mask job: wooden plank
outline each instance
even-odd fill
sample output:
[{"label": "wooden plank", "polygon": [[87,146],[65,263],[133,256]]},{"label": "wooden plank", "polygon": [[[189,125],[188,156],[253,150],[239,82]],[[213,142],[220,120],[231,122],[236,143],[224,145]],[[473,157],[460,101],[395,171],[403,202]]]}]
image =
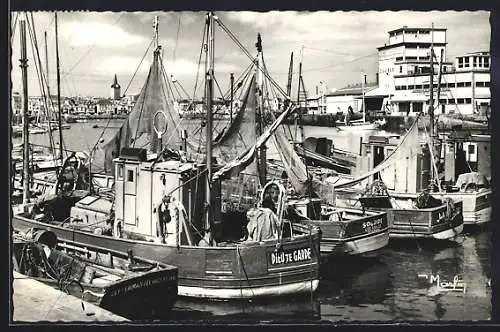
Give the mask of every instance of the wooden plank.
[{"label": "wooden plank", "polygon": [[18,322],[51,321],[51,322],[62,321],[78,321],[93,322],[112,321],[116,322],[123,321],[127,321],[127,319],[114,314],[99,307],[67,294],[40,282],[18,273],[14,271],[13,278],[13,321]]}]

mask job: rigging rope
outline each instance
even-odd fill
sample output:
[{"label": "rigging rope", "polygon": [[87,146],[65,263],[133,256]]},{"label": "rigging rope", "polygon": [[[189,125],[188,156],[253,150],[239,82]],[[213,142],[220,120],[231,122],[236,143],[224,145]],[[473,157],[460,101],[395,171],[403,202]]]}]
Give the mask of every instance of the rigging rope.
[{"label": "rigging rope", "polygon": [[[32,48],[33,60],[37,59],[39,61],[34,61],[39,85],[40,85],[40,89],[44,103],[45,108],[48,116],[48,128],[49,142],[52,152],[52,157],[54,164],[57,158],[55,154],[55,146],[53,140],[50,114],[49,110],[49,106],[47,102],[47,96],[45,91],[44,79],[44,75],[41,62],[36,36],[35,26],[33,16],[31,12],[31,25],[26,13],[26,19],[31,42],[32,42]],[[36,50],[36,55],[34,54]],[[46,80],[45,84],[47,84]]]},{"label": "rigging rope", "polygon": [[125,96],[131,84],[143,61],[148,53],[151,46],[153,44],[154,38],[152,38],[149,45],[140,62],[134,73],[127,86],[123,93],[123,96]]},{"label": "rigging rope", "polygon": [[174,48],[173,53],[173,62],[175,65],[176,55],[176,51],[178,43],[179,34],[181,25],[181,20],[182,12],[179,12],[178,23],[177,31],[176,35],[176,39]]},{"label": "rigging rope", "polygon": [[[93,44],[80,58],[69,70],[62,78],[63,79],[73,71],[80,63],[92,50],[97,44]],[[121,19],[123,17],[124,13],[121,13],[121,14],[117,20],[112,24],[112,26],[116,25]],[[74,23],[74,20],[73,21]]]},{"label": "rigging rope", "polygon": [[[216,21],[221,27],[235,43],[245,54],[252,62],[254,59],[248,51],[234,35],[224,24],[220,19],[221,18],[216,18]],[[282,95],[291,100],[291,97],[286,94],[286,93],[272,77],[267,73],[263,71],[263,73],[270,82],[279,90]],[[257,68],[261,70],[263,69],[261,68],[260,68],[258,64],[256,64]]]}]

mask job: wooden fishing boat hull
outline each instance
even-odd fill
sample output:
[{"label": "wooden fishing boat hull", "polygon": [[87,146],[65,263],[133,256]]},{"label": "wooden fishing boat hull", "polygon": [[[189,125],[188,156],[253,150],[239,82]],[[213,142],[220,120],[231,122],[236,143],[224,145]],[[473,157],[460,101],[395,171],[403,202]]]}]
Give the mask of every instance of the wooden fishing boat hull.
[{"label": "wooden fishing boat hull", "polygon": [[[259,243],[241,243],[237,245],[210,247],[186,246],[175,246],[158,243],[93,234],[60,226],[40,222],[17,215],[12,218],[13,229],[39,228],[49,230],[55,233],[58,238],[74,242],[83,245],[88,244],[127,254],[130,249],[135,256],[179,267],[178,295],[182,296],[225,300],[232,299],[246,299],[314,292],[319,285],[319,255],[321,234],[318,229],[310,229],[310,233],[295,237],[294,239],[272,240]],[[306,226],[294,225],[296,227],[307,230]]]},{"label": "wooden fishing boat hull", "polygon": [[323,256],[352,255],[362,255],[382,248],[388,245],[389,241],[389,231],[387,215],[384,211],[370,215],[361,215],[362,211],[358,211],[360,215],[357,219],[344,222],[339,222],[327,220],[315,220],[307,222],[321,228],[322,233],[320,251]]},{"label": "wooden fishing boat hull", "polygon": [[[463,219],[465,225],[478,225],[486,223],[491,220],[492,206],[492,189],[485,189],[485,190],[469,192],[454,192],[436,193],[432,193],[433,196],[441,198],[450,198],[455,202],[462,201],[462,206]],[[391,193],[392,196],[403,199],[416,198],[419,194],[411,194]]]},{"label": "wooden fishing boat hull", "polygon": [[[125,317],[143,317],[154,316],[169,312],[172,308],[177,299],[178,294],[177,273],[166,274],[161,270],[147,273],[140,276],[124,280],[113,284],[105,289],[91,288],[86,288],[80,297],[89,302],[96,302],[100,307]],[[75,289],[76,293],[79,290]]]},{"label": "wooden fishing boat hull", "polygon": [[454,238],[462,232],[464,223],[463,219],[461,202],[455,203],[455,212],[451,215],[447,215],[447,205],[442,205],[434,208],[420,209],[388,209],[387,214],[390,225],[390,238],[423,238],[446,239]]},{"label": "wooden fishing boat hull", "polygon": [[[113,253],[103,248],[95,247],[80,247],[72,242],[59,241],[57,247],[52,249],[49,254],[45,253],[42,244],[37,242],[29,243],[15,239],[13,249],[13,255],[16,267],[21,266],[23,270],[27,268],[31,277],[59,288],[78,298],[125,317],[134,318],[146,318],[170,311],[177,299],[178,268],[171,266],[163,265],[157,266],[153,261],[135,260],[146,267],[143,272],[122,272],[128,268],[124,265],[126,255],[119,254],[114,257]],[[45,271],[53,271],[48,275],[41,274],[34,269],[27,266],[33,263],[35,267],[38,261],[43,264]],[[107,262],[110,258],[119,268],[114,268]],[[25,255],[28,251],[32,254],[31,258],[26,262]],[[77,251],[70,255],[66,250]],[[45,232],[37,231],[43,237]],[[96,277],[89,277],[91,274]]]}]

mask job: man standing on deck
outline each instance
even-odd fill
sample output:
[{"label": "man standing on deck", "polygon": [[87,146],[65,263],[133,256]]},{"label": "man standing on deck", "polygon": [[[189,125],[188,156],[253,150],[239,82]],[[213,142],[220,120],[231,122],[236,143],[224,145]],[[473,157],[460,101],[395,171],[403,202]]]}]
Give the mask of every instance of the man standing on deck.
[{"label": "man standing on deck", "polygon": [[165,243],[165,238],[167,234],[166,231],[166,226],[171,220],[170,212],[168,208],[168,207],[170,200],[170,196],[164,196],[161,203],[158,208],[158,215],[157,234],[160,238],[162,243]]}]

